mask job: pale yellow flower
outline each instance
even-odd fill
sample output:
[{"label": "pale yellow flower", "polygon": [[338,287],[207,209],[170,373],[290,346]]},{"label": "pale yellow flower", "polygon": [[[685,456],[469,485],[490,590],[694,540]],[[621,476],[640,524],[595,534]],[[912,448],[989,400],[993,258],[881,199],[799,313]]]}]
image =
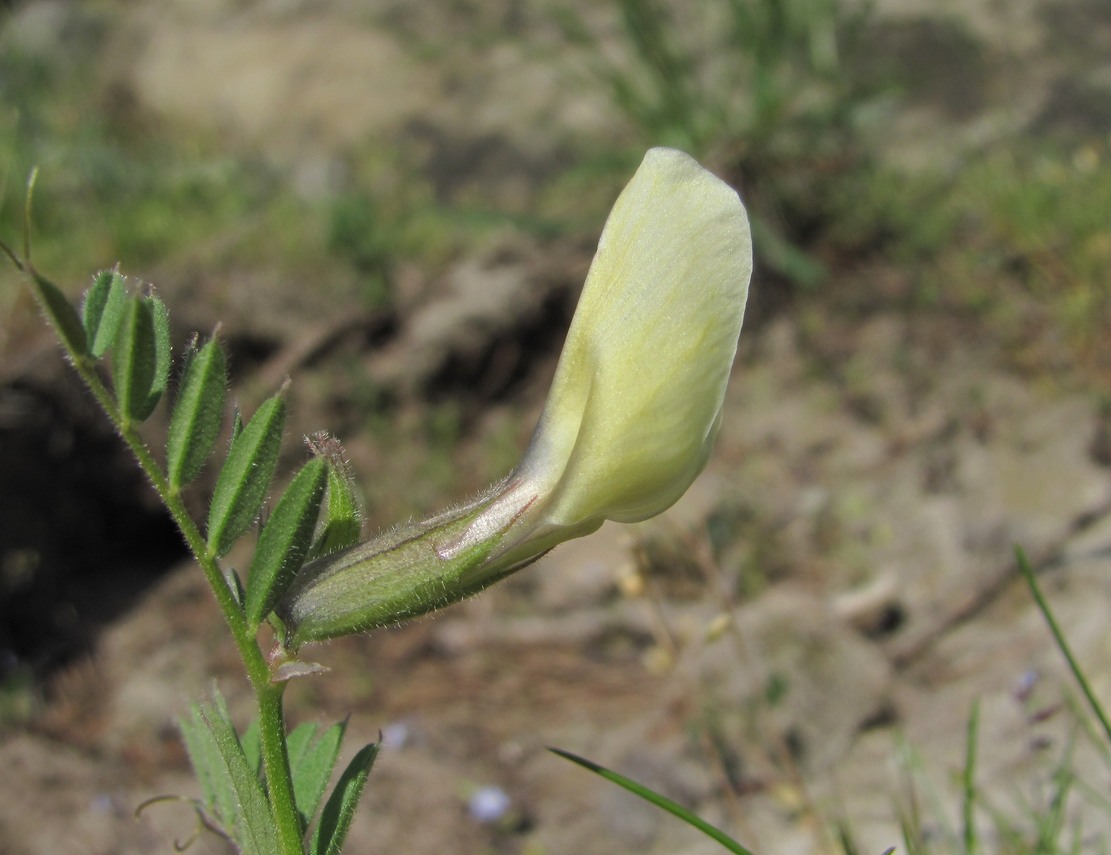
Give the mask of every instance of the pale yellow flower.
[{"label": "pale yellow flower", "polygon": [[465,505],[433,519],[394,530],[383,537],[306,567],[279,609],[294,642],[334,636],[390,622],[459,600],[526,564],[560,542],[594,531],[607,519],[632,523],[658,514],[676,501],[704,468],[720,424],[723,401],[743,319],[752,262],[749,224],[736,192],[681,151],[653,148],[616,202],[606,224],[570,328],[546,405],[522,462],[506,480]]}]

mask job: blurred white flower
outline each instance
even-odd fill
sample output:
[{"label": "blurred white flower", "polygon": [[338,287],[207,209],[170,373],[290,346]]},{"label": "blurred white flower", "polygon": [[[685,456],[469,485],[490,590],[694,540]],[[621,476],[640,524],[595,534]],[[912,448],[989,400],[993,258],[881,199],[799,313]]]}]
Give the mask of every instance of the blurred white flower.
[{"label": "blurred white flower", "polygon": [[468,801],[468,812],[475,821],[486,824],[498,822],[506,816],[512,804],[510,796],[501,788],[493,785],[480,787],[472,794]]}]

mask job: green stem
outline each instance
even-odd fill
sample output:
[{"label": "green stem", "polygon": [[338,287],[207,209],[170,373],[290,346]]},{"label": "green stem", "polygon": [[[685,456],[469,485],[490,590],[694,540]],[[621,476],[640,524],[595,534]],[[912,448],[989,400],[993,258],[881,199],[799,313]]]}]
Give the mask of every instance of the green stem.
[{"label": "green stem", "polygon": [[215,557],[209,550],[205,539],[184,505],[180,493],[172,489],[159,464],[136,430],[134,423],[120,412],[111,393],[96,372],[93,361],[85,354],[75,350],[60,329],[60,325],[36,281],[37,274],[26,264],[34,294],[76,370],[131,451],[171,516],[202,569],[231,633],[242,660],[254,693],[259,711],[260,738],[267,788],[277,830],[280,855],[303,855],[302,829],[294,798],[285,731],[282,704],[284,684],[273,684],[269,665]]},{"label": "green stem", "polygon": [[302,829],[295,802],[287,748],[282,702],[285,683],[272,683],[269,678],[269,670],[266,669],[266,686],[256,686],[256,697],[259,710],[260,740],[270,799],[277,827],[279,844],[283,855],[303,855]]}]

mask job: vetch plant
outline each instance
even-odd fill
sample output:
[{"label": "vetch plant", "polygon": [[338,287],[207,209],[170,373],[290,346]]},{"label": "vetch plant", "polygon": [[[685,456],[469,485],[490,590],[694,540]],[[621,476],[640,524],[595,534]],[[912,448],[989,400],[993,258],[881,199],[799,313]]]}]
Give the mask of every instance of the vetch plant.
[{"label": "vetch plant", "polygon": [[246,422],[237,413],[204,525],[189,516],[181,495],[212,457],[226,412],[227,366],[218,337],[188,347],[180,371],[164,454],[153,452],[137,429],[168,395],[172,365],[168,308],[152,291],[133,288],[116,270],[98,273],[79,310],[30,263],[30,190],[22,256],[0,243],[27,281],[76,369],[132,451],[172,516],[207,578],[244,663],[258,706],[258,721],[239,733],[220,695],[195,706],[180,726],[203,793],[195,805],[204,825],[223,835],[243,853],[339,853],[379,746],[361,748],[325,799],[345,727],[305,724],[287,732],[281,701],[287,680],[320,670],[296,657],[302,644],[367,630],[434,610],[469,596],[527,565],[561,542],[592,532],[607,519],[632,523],[658,514],[677,500],[705,466],[720,424],[724,397],[743,318],[752,261],[748,219],[736,192],[678,150],[652,149],[615,204],[600,240],[545,407],[523,460],[507,478],[470,501],[423,522],[404,524],[357,546],[361,519],[353,485],[334,439],[310,442],[315,452],[269,511],[244,581],[221,560],[259,518],[276,468],[285,417],[283,390],[266,400]]}]

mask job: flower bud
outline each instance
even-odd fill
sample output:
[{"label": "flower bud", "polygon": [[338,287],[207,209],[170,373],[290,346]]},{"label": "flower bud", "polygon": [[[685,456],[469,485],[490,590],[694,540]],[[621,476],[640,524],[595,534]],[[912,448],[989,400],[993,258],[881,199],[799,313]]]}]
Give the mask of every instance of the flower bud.
[{"label": "flower bud", "polygon": [[605,227],[562,352],[549,396],[522,462],[507,479],[465,505],[427,521],[399,528],[366,544],[321,559],[306,566],[277,610],[287,627],[291,645],[351,633],[403,619],[460,600],[534,560],[558,543],[596,530],[606,519],[632,523],[658,514],[675,502],[704,468],[720,423],[724,396],[743,319],[752,262],[749,224],[737,193],[682,152],[653,148],[616,202]]}]

